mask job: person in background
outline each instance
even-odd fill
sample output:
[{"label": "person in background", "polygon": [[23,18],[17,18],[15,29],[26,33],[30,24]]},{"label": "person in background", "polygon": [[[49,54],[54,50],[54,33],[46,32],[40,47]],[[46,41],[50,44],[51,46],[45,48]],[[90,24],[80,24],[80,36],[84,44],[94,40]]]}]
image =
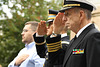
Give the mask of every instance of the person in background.
[{"label": "person in background", "polygon": [[28,21],[30,22],[26,22],[22,32],[21,34],[22,36],[22,42],[25,43],[25,47],[22,49],[20,51],[13,61],[7,66],[10,67],[43,67],[43,66],[45,59],[39,57],[38,53],[37,55],[36,47],[33,37],[33,35],[36,31],[37,25],[38,27],[38,22],[34,21]]},{"label": "person in background", "polygon": [[[37,32],[34,36],[35,42],[37,47],[37,51],[40,57],[45,57],[46,61],[45,62],[44,67],[56,67],[54,66],[58,67],[61,66],[60,64],[59,66],[57,65],[58,66],[50,64],[48,60],[48,52],[46,48],[46,43],[45,39],[46,39],[45,35],[50,36],[53,32],[53,22],[55,18],[58,13],[58,11],[50,9],[49,8],[49,12],[48,21],[44,22],[46,21],[41,21],[38,26]],[[67,28],[65,28],[60,32],[62,33],[60,33],[62,37],[61,36],[62,44],[63,49],[64,48],[68,46],[69,42],[69,36],[67,34]],[[47,27],[46,25],[47,23]]]},{"label": "person in background", "polygon": [[[62,61],[63,66],[61,67],[100,67],[100,31],[98,31],[95,27],[93,23],[92,25],[91,18],[91,12],[97,8],[93,5],[93,4],[86,0],[64,0],[64,2],[63,9],[61,9],[59,14],[56,17],[53,23],[54,34],[52,34],[53,35],[55,34],[57,36],[50,37],[50,36],[46,39],[49,55],[48,54],[49,59],[48,57],[50,63],[53,64],[58,64],[59,66],[59,60],[60,62]],[[61,46],[61,37],[59,32],[62,30],[63,26],[66,26],[75,33],[76,33],[75,37],[72,39],[70,43],[68,48],[64,50],[63,49]],[[56,51],[52,51],[52,49],[54,50]],[[56,56],[55,57],[55,58],[52,57]],[[59,57],[60,59],[60,60],[58,59]],[[56,48],[54,47],[57,46]],[[58,61],[57,63],[55,62]]]}]

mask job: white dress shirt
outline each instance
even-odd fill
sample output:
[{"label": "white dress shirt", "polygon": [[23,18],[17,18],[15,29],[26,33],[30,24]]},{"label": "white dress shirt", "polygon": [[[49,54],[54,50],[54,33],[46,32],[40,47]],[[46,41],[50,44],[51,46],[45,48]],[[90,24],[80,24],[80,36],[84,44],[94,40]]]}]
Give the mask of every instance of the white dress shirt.
[{"label": "white dress shirt", "polygon": [[93,23],[89,23],[86,25],[81,29],[80,29],[76,35],[77,38],[82,32],[82,31],[90,25]]},{"label": "white dress shirt", "polygon": [[[36,45],[35,47],[35,42],[33,42],[27,45],[26,43],[25,48],[22,49],[15,58],[8,66],[9,67],[43,67],[43,66],[45,59],[44,58],[40,58],[38,54],[37,56]],[[29,56],[26,60],[21,63],[21,65],[17,66],[14,65],[17,58],[23,54],[28,54]]]}]

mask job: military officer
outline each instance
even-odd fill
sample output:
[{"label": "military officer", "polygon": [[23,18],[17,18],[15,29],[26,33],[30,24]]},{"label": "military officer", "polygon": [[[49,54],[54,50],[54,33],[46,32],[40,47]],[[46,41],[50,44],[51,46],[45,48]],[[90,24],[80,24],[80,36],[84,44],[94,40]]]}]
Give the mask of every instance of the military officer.
[{"label": "military officer", "polygon": [[[41,21],[40,25],[39,23],[40,27],[39,25],[37,32],[34,36],[35,42],[36,42],[37,50],[38,54],[42,57],[45,57],[46,59],[44,66],[45,67],[56,67],[54,66],[59,67],[57,64],[57,66],[49,63],[48,60],[48,51],[46,49],[45,43],[46,45],[46,43],[44,35],[50,36],[53,32],[53,21],[56,16],[58,13],[58,11],[50,9],[49,8],[49,12],[48,21],[44,22],[46,21]],[[62,47],[64,48],[68,46],[69,42],[69,35],[68,37],[66,31],[67,33],[66,29],[67,31],[67,27],[65,30],[65,28],[61,31],[60,35],[61,33],[62,39]],[[43,37],[39,37],[35,35],[39,34],[37,35],[43,35]],[[45,33],[43,28],[45,28],[46,29],[47,27],[47,33],[46,31]],[[45,27],[45,23],[49,25],[46,27]],[[45,51],[46,51],[46,52],[45,53]],[[61,65],[60,64],[60,66],[61,66]]]},{"label": "military officer", "polygon": [[[96,8],[93,4],[86,0],[64,0],[63,10],[62,8],[60,11],[62,13],[58,13],[58,14],[55,19],[53,23],[53,27],[55,35],[51,39],[51,36],[48,36],[46,40],[47,44],[47,46],[49,54],[49,58],[48,58],[50,63],[53,64],[63,64],[63,67],[100,67],[100,31],[99,31],[95,28],[94,24],[91,23],[91,12],[96,9]],[[66,49],[64,51],[61,45],[61,36],[59,34],[61,33],[59,33],[62,29],[64,25],[68,27],[68,29],[72,30],[72,31],[77,34],[76,35],[71,41],[69,45],[71,45]],[[52,35],[54,35],[53,33]],[[59,62],[56,62],[57,61]]]}]

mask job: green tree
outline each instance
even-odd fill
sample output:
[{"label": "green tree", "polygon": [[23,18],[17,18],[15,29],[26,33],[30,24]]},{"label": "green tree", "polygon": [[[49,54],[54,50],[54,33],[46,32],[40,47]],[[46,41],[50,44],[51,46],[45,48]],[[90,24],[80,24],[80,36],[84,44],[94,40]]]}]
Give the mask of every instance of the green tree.
[{"label": "green tree", "polygon": [[[48,9],[53,9],[57,10],[61,9],[62,5],[62,0],[52,0],[49,2],[45,0],[0,0],[0,17],[4,17],[7,19],[3,20],[0,20],[0,26],[2,26],[2,28],[0,28],[0,31],[1,29],[3,31],[3,35],[0,35],[0,63],[3,67],[7,67],[8,64],[12,61],[19,51],[21,49],[25,46],[24,45],[21,40],[22,39],[21,36],[21,32],[24,26],[24,23],[28,21],[32,21],[32,20],[34,21],[47,20],[48,14]],[[11,14],[12,14],[12,18],[8,18],[10,17],[6,15],[8,14],[3,11],[2,5],[7,5],[10,10]],[[11,3],[13,4],[11,7]]]}]

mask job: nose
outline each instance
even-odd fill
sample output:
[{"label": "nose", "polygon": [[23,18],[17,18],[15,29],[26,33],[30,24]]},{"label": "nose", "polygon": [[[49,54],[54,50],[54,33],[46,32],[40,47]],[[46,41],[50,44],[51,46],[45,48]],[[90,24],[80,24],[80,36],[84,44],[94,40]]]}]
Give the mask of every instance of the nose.
[{"label": "nose", "polygon": [[23,35],[25,33],[23,32],[20,34]]},{"label": "nose", "polygon": [[47,29],[51,28],[49,27],[51,26],[47,26]]}]

